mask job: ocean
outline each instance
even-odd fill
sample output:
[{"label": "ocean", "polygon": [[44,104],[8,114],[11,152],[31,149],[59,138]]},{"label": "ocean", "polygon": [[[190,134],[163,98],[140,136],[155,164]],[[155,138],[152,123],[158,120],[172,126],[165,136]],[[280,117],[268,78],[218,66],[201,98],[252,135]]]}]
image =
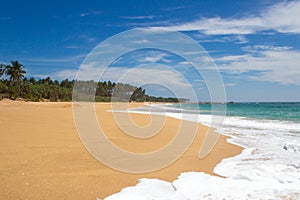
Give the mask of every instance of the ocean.
[{"label": "ocean", "polygon": [[[226,116],[247,117],[247,118],[258,119],[280,120],[287,121],[291,121],[300,123],[300,102],[258,102],[256,103],[251,102],[247,103],[232,103],[226,104]],[[218,115],[218,104],[215,105],[216,109],[214,113],[211,112],[212,104],[204,104],[192,103],[190,104],[176,104],[170,105],[170,107],[179,108],[183,110],[199,110],[201,114],[215,114]]]},{"label": "ocean", "polygon": [[[244,147],[243,153],[234,157],[225,159],[215,167],[214,172],[224,178],[213,176],[200,172],[186,172],[181,174],[178,179],[171,183],[167,183],[160,180],[152,181],[146,179],[142,179],[139,184],[131,189],[130,197],[134,198],[135,194],[142,199],[188,199],[192,200],[207,199],[300,199],[300,102],[275,102],[269,103],[250,103],[214,104],[212,109],[212,105],[208,104],[170,104],[160,105],[154,104],[143,108],[131,109],[129,112],[158,114],[201,123],[209,126],[213,126],[211,123],[212,115],[224,115],[224,120],[222,126],[216,127],[216,131],[220,134],[227,135],[231,137],[228,142]],[[126,190],[116,195],[106,199],[121,199],[127,195]],[[222,110],[226,105],[226,115]],[[146,193],[151,193],[155,196],[150,196]],[[160,198],[154,198],[157,193]],[[149,191],[153,187],[156,191]],[[143,194],[139,191],[148,191]],[[169,190],[164,190],[170,186]]]}]

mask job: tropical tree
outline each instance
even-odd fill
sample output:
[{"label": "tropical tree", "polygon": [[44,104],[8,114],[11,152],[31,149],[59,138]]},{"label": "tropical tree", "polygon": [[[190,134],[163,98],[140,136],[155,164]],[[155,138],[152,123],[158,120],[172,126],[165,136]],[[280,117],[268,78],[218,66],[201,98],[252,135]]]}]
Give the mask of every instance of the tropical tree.
[{"label": "tropical tree", "polygon": [[2,97],[1,93],[3,92],[4,84],[2,80],[1,79],[2,75],[4,74],[5,66],[4,64],[0,64],[0,99],[1,101]]},{"label": "tropical tree", "polygon": [[5,65],[4,64],[0,64],[0,78],[1,78],[5,71]]},{"label": "tropical tree", "polygon": [[45,80],[45,84],[49,84],[49,85],[53,84],[53,82],[50,77],[47,77]]},{"label": "tropical tree", "polygon": [[20,89],[22,81],[23,78],[26,73],[26,72],[24,69],[22,64],[21,64],[17,61],[11,61],[11,65],[7,65],[5,68],[5,73],[9,78],[9,84],[11,87],[11,98],[15,99],[15,98],[19,97],[20,93]]},{"label": "tropical tree", "polygon": [[140,87],[136,89],[131,96],[130,100],[133,101],[141,102],[145,101],[146,97],[145,99],[145,90]]},{"label": "tropical tree", "polygon": [[36,81],[34,77],[31,77],[29,80],[30,83],[32,84],[36,84]]}]

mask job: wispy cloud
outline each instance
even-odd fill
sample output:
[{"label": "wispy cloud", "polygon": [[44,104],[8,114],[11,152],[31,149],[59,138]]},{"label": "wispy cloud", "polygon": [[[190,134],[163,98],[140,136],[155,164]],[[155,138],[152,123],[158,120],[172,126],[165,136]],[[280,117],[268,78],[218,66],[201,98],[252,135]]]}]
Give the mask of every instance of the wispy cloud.
[{"label": "wispy cloud", "polygon": [[164,26],[168,26],[171,22],[173,20],[143,20],[137,21],[131,20],[131,21],[126,23],[122,23],[116,24],[117,23],[111,24],[107,24],[106,26],[122,27],[126,26],[127,27],[138,27],[142,28],[149,27],[155,27],[155,28]]},{"label": "wispy cloud", "polygon": [[65,45],[64,48],[71,49],[79,49],[80,47],[81,46],[71,45]]},{"label": "wispy cloud", "polygon": [[209,18],[202,18],[198,20],[193,21],[184,23],[172,25],[168,27],[178,31],[199,31],[209,35],[237,34],[238,35],[253,34],[260,31],[268,31],[270,30],[282,33],[293,33],[300,34],[300,21],[298,20],[300,17],[300,1],[294,1],[290,2],[284,1],[267,8],[257,15],[243,17],[241,18],[223,18],[219,17]]},{"label": "wispy cloud", "polygon": [[261,19],[256,17],[256,18],[233,19],[223,19],[220,17],[216,17],[214,18],[203,18],[199,20],[194,21],[171,26],[168,27],[170,28],[179,31],[199,31],[209,35],[236,34],[250,34],[254,33],[259,30],[263,30],[263,26],[261,23]]},{"label": "wispy cloud", "polygon": [[143,44],[150,43],[150,41],[145,39],[141,39],[143,40],[138,40],[134,41],[134,43],[139,44]]},{"label": "wispy cloud", "polygon": [[86,34],[82,34],[78,36],[79,38],[80,39],[85,41],[92,42],[96,41],[96,38]]},{"label": "wispy cloud", "polygon": [[135,20],[144,19],[151,19],[155,18],[155,16],[149,15],[145,16],[120,16],[120,18],[125,19]]},{"label": "wispy cloud", "polygon": [[289,46],[279,46],[263,45],[255,45],[253,46],[248,46],[241,48],[245,51],[250,52],[257,52],[261,50],[265,50],[280,51],[289,50],[293,48]]},{"label": "wispy cloud", "polygon": [[236,86],[236,83],[224,83],[224,86],[227,87],[232,87]]},{"label": "wispy cloud", "polygon": [[[204,36],[200,35],[200,40],[197,41],[201,43],[212,42],[233,42],[237,44],[245,44],[249,42],[245,35],[240,35],[226,36],[219,38],[221,37],[215,38],[207,38],[209,39],[202,37]],[[196,37],[198,36],[196,35],[195,35]]]},{"label": "wispy cloud", "polygon": [[[71,69],[65,69],[52,73],[51,76],[52,77],[59,80],[66,79],[71,79],[71,80],[76,78],[80,80],[97,80],[101,77],[97,77],[100,72],[103,72],[103,67],[99,66],[100,65],[96,62],[91,62],[89,63],[85,63],[75,68]],[[77,75],[80,71],[80,73],[77,77]]]},{"label": "wispy cloud", "polygon": [[191,63],[187,61],[182,61],[177,64],[179,65],[191,65]]},{"label": "wispy cloud", "polygon": [[148,56],[143,57],[138,59],[138,61],[142,63],[145,62],[153,62],[151,63],[157,62],[165,60],[163,59],[169,54],[158,52],[153,52],[148,54],[146,55]]},{"label": "wispy cloud", "polygon": [[98,39],[99,38],[95,37],[89,33],[78,33],[74,32],[69,35],[66,35],[62,42],[63,42],[62,47],[68,49],[78,49],[80,48],[86,50],[91,50],[97,43]]},{"label": "wispy cloud", "polygon": [[243,35],[238,35],[234,36],[234,39],[236,39],[236,43],[239,44],[244,44],[249,42],[247,38]]},{"label": "wispy cloud", "polygon": [[146,50],[144,51],[137,51],[127,54],[124,55],[115,60],[112,64],[114,66],[133,66],[150,63],[168,63],[173,62],[172,58],[170,61],[169,57],[173,56],[172,55],[166,52],[160,51],[156,51]]},{"label": "wispy cloud", "polygon": [[80,13],[79,17],[80,16],[81,17],[85,17],[89,15],[98,15],[103,14],[103,11],[93,10],[89,10],[91,11],[88,11]]},{"label": "wispy cloud", "polygon": [[162,10],[167,11],[171,11],[178,10],[186,8],[185,6],[176,6],[174,7],[162,8]]},{"label": "wispy cloud", "polygon": [[76,74],[78,70],[61,70],[63,71],[59,71],[55,73],[53,73],[51,77],[53,77],[55,79],[60,80],[67,79],[71,80],[75,79],[76,75]]},{"label": "wispy cloud", "polygon": [[80,17],[84,17],[90,14],[87,12],[83,12],[85,13],[81,13],[80,16]]},{"label": "wispy cloud", "polygon": [[299,62],[300,52],[292,49],[288,47],[282,47],[262,45],[258,45],[246,48],[246,54],[240,55],[224,56],[216,59],[220,70],[228,73],[240,75],[246,78],[255,80],[259,81],[263,81],[276,82],[282,84],[291,84],[300,85],[300,66]]}]

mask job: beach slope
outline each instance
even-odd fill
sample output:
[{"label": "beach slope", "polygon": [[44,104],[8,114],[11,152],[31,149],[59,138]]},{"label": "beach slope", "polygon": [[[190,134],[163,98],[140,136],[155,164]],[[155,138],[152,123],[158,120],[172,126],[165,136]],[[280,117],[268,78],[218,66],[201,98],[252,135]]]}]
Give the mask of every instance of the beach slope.
[{"label": "beach slope", "polygon": [[[183,156],[166,168],[150,173],[134,174],[117,171],[102,164],[89,154],[81,142],[77,133],[72,112],[72,103],[50,103],[16,102],[5,100],[0,102],[0,189],[1,199],[90,199],[103,198],[119,191],[124,187],[136,185],[138,178],[155,178],[173,182],[182,172],[201,171],[212,175],[214,167],[224,158],[231,157],[241,153],[242,148],[226,142],[227,137],[221,136],[213,150],[202,160],[197,157],[208,127],[198,124],[198,131],[193,143]],[[165,120],[164,126],[158,134],[146,140],[135,139],[125,134],[115,122],[111,112],[106,112],[112,108],[109,103],[97,103],[95,107],[98,120],[108,138],[118,146],[129,151],[143,153],[156,150],[166,145],[173,138],[182,120],[161,116],[156,116],[156,120]],[[133,121],[140,126],[147,126],[154,118],[145,114],[130,114]],[[134,104],[131,106],[143,106],[143,104]]]}]

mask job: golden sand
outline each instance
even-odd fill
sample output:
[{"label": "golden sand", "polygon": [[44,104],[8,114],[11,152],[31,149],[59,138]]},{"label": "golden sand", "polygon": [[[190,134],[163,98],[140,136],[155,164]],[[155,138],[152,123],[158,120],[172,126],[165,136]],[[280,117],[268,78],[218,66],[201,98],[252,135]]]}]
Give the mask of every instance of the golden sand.
[{"label": "golden sand", "polygon": [[[190,147],[176,162],[165,168],[151,173],[137,174],[126,173],[114,170],[102,164],[89,154],[79,139],[74,123],[72,111],[72,103],[52,103],[14,102],[6,100],[0,102],[0,191],[1,199],[90,199],[103,198],[111,194],[118,192],[124,187],[135,185],[139,178],[156,178],[169,181],[175,180],[181,172],[194,171],[200,171],[213,174],[213,168],[224,158],[240,154],[243,148],[227,143],[225,136],[221,136],[213,150],[203,160],[198,158],[199,150],[208,128],[200,124],[195,140]],[[125,134],[116,124],[111,112],[106,112],[112,107],[107,103],[96,103],[96,110],[99,123],[107,136],[116,145],[129,151],[138,152],[145,152],[157,150],[167,144],[173,137],[181,123],[181,120],[156,116],[155,120],[161,120],[165,122],[163,127],[157,135],[145,140],[135,139]],[[148,115],[140,114],[130,114],[133,121],[140,126],[147,126],[154,118]],[[132,104],[132,106],[141,106],[144,104]]]}]

